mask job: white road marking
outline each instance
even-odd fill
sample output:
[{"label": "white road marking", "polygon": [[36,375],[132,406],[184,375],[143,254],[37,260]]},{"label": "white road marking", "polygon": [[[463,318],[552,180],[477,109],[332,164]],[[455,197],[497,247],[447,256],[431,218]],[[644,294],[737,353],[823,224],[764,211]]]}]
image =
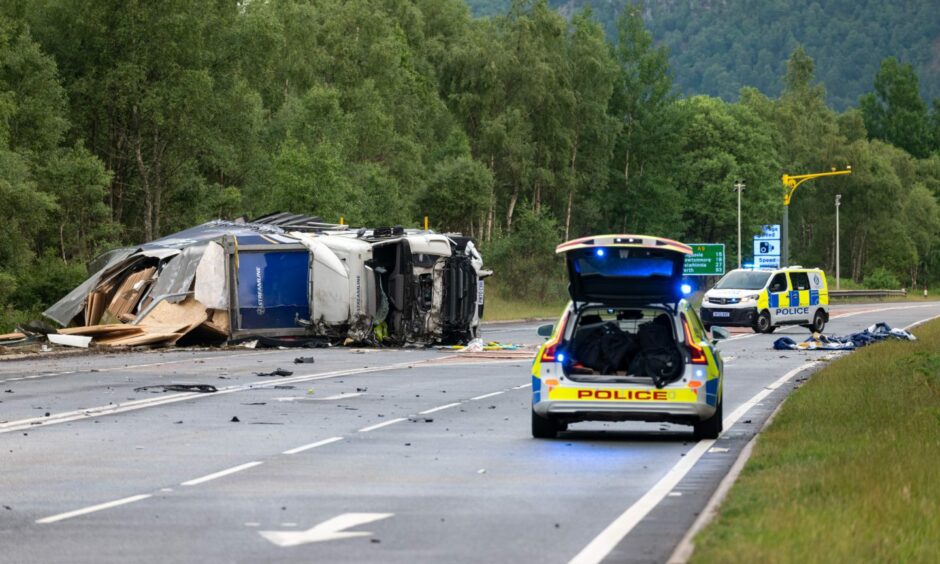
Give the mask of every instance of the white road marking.
[{"label": "white road marking", "polygon": [[165,395],[144,399],[54,414],[47,417],[36,417],[0,423],[0,434],[64,423],[77,420],[105,416],[183,401],[200,399],[255,389],[271,388],[275,386],[370,373],[388,371],[417,366],[430,360],[422,360],[368,368],[350,369],[280,378],[264,382],[224,387],[213,393],[189,392]]},{"label": "white road marking", "polygon": [[471,401],[480,400],[484,399],[505,393],[505,391],[496,391],[498,392],[494,392],[486,394],[485,394],[471,398]]},{"label": "white road marking", "polygon": [[326,439],[291,449],[285,451],[281,454],[289,455],[296,454],[304,451],[322,446],[333,443],[338,441],[343,440],[343,437],[331,437],[333,438]]},{"label": "white road marking", "polygon": [[304,531],[259,531],[260,535],[270,542],[280,547],[291,547],[309,543],[357,537],[370,536],[372,532],[355,532],[343,531],[346,529],[392,517],[394,513],[346,513],[328,520]]},{"label": "white road marking", "polygon": [[529,387],[531,387],[532,384],[531,383],[527,383],[527,384],[522,385],[511,388],[515,390],[517,389],[521,389]]},{"label": "white road marking", "polygon": [[440,406],[423,411],[419,412],[420,415],[424,415],[451,408],[462,404],[459,402],[454,403],[448,404]]},{"label": "white road marking", "polygon": [[38,524],[45,524],[52,523],[102,510],[132,503],[145,499],[150,498],[152,494],[141,494],[95,505],[80,509],[43,518],[35,521]]},{"label": "white road marking", "polygon": [[284,402],[307,401],[331,401],[351,398],[364,395],[363,393],[342,393],[325,397],[295,396],[282,397],[274,398],[275,401]]},{"label": "white road marking", "polygon": [[328,401],[346,399],[361,396],[365,394],[358,392],[352,393],[342,393],[320,398],[309,398],[318,401]]},{"label": "white road marking", "polygon": [[181,486],[193,486],[226,476],[251,468],[261,465],[263,461],[254,461],[230,468],[194,479],[186,481],[181,483]]},{"label": "white road marking", "polygon": [[[576,555],[570,562],[574,564],[600,563],[634,527],[673,490],[704,454],[713,447],[715,439],[701,440],[649,490],[638,500],[628,508]],[[723,424],[725,430],[729,429],[754,405],[799,373],[817,364],[817,360],[806,363],[787,373],[743,404],[730,415],[724,419]]]},{"label": "white road marking", "polygon": [[368,432],[407,420],[406,418],[398,418],[363,428],[358,430],[359,433],[363,433]]}]

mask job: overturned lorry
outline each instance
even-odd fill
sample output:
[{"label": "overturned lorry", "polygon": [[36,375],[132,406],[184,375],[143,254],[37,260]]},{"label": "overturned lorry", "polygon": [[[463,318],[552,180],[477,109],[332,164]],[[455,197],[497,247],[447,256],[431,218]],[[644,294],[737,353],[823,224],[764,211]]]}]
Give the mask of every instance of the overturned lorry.
[{"label": "overturned lorry", "polygon": [[489,275],[471,239],[459,235],[395,228],[357,229],[320,222],[317,218],[287,214],[274,214],[248,222],[213,221],[136,247],[117,249],[99,257],[90,265],[91,277],[43,313],[66,328],[59,333],[91,336],[101,345],[156,345],[221,343],[261,337],[295,338],[316,337],[336,343],[384,344],[463,344],[477,335],[483,308],[483,278]]}]

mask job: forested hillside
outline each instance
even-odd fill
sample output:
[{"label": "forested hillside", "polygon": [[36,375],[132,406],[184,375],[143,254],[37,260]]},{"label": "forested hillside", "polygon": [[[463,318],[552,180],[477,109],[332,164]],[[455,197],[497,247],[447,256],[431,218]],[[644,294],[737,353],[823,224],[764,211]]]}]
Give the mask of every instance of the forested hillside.
[{"label": "forested hillside", "polygon": [[[750,86],[774,97],[781,93],[780,77],[784,70],[784,60],[800,44],[817,63],[818,79],[827,85],[828,102],[839,111],[856,106],[859,96],[871,89],[871,77],[878,69],[882,58],[892,56],[913,66],[922,79],[923,94],[928,100],[940,97],[940,6],[936,0],[907,0],[903,2],[880,0],[778,0],[758,2],[743,0],[703,1],[661,0],[643,0],[645,21],[655,41],[668,47],[677,86],[684,94],[706,94],[736,101],[741,87]],[[616,21],[624,6],[636,4],[638,0],[551,0],[550,4],[568,16],[588,6],[612,38],[616,36]],[[507,12],[513,0],[467,0],[475,15],[495,15]]]},{"label": "forested hillside", "polygon": [[627,11],[618,19],[612,41],[592,15],[580,12],[564,17],[542,0],[517,1],[507,15],[473,20],[463,0],[300,0],[240,1],[8,0],[0,5],[0,203],[0,327],[34,315],[83,278],[85,262],[107,248],[144,241],[208,219],[248,217],[282,209],[353,223],[418,225],[426,214],[435,230],[460,230],[477,238],[497,273],[492,282],[520,299],[545,300],[561,291],[553,249],[563,239],[597,232],[638,232],[736,247],[735,180],[745,180],[743,224],[746,238],[782,215],[781,175],[853,166],[852,176],[819,180],[800,188],[791,210],[792,258],[803,264],[834,268],[833,196],[842,193],[842,273],[861,282],[909,287],[940,279],[940,113],[921,98],[916,68],[889,58],[863,79],[867,86],[861,109],[838,112],[828,105],[815,60],[800,48],[789,53],[777,81],[779,97],[746,87],[735,103],[707,95],[680,96],[672,83],[668,51],[655,46],[639,12]]}]

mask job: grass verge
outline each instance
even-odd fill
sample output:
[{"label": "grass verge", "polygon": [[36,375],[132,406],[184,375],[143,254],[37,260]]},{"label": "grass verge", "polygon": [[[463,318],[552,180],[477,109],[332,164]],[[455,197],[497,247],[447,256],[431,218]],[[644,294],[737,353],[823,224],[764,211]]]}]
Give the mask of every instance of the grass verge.
[{"label": "grass verge", "polygon": [[937,562],[940,550],[940,320],[917,328],[917,342],[886,342],[868,347],[831,363],[790,396],[770,426],[760,436],[752,456],[721,507],[718,517],[696,537],[692,562]]},{"label": "grass verge", "polygon": [[567,303],[567,299],[550,299],[542,302],[535,300],[522,300],[506,296],[498,287],[488,285],[486,289],[483,321],[499,321],[542,318],[549,318],[554,319],[560,316]]}]

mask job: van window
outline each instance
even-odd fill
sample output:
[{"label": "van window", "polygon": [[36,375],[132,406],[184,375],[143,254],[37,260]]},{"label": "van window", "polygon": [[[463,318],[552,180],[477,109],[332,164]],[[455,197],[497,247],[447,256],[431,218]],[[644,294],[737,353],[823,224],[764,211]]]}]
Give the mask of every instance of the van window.
[{"label": "van window", "polygon": [[787,283],[786,274],[780,273],[775,275],[769,286],[769,292],[775,293],[787,291]]},{"label": "van window", "polygon": [[809,290],[810,288],[809,278],[806,272],[791,272],[790,277],[794,290]]},{"label": "van window", "polygon": [[755,290],[763,288],[770,275],[768,272],[756,271],[735,270],[728,273],[713,287],[716,289],[732,289]]}]

